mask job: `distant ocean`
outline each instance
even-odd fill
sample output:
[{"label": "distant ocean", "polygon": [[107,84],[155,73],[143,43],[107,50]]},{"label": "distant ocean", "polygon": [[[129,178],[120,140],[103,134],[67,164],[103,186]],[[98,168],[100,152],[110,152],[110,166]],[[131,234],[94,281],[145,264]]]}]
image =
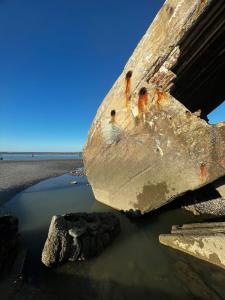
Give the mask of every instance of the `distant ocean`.
[{"label": "distant ocean", "polygon": [[82,154],[81,152],[79,153],[67,153],[69,154],[63,153],[20,153],[0,153],[0,160],[14,160],[18,161],[25,160],[54,160],[63,159],[78,159],[82,158]]}]

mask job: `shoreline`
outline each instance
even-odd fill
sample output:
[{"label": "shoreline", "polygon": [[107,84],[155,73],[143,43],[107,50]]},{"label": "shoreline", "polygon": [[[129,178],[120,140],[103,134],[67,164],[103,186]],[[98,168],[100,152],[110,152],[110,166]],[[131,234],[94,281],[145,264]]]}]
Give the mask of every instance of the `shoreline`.
[{"label": "shoreline", "polygon": [[79,167],[83,167],[83,163],[82,159],[52,159],[48,160],[23,160],[19,161],[11,160],[6,160],[0,161],[0,208],[14,196],[18,193],[31,186],[43,180],[53,177],[59,176],[67,173]]}]

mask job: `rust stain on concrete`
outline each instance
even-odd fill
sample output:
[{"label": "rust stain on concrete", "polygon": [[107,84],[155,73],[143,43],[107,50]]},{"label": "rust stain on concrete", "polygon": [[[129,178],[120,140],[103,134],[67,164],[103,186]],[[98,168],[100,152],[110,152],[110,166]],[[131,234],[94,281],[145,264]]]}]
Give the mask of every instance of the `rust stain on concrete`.
[{"label": "rust stain on concrete", "polygon": [[128,71],[126,75],[125,82],[125,104],[127,108],[129,106],[130,96],[131,79],[132,75],[132,71]]},{"label": "rust stain on concrete", "polygon": [[156,97],[157,95],[156,104],[159,111],[160,109],[161,103],[164,99],[166,95],[166,94],[165,92],[158,89],[156,89]]},{"label": "rust stain on concrete", "polygon": [[115,122],[116,115],[116,111],[115,110],[111,110],[111,123],[114,124]]},{"label": "rust stain on concrete", "polygon": [[208,172],[207,167],[205,163],[201,163],[200,166],[200,175],[201,183],[204,183],[206,181],[208,174]]},{"label": "rust stain on concrete", "polygon": [[139,117],[142,117],[145,112],[146,106],[148,101],[148,97],[147,90],[144,86],[143,88],[141,88],[139,92],[138,107],[138,113]]}]

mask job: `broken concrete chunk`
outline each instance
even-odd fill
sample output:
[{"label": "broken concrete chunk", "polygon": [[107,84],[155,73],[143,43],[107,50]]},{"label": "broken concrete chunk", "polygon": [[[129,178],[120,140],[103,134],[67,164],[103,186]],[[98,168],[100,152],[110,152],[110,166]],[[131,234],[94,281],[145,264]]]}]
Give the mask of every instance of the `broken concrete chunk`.
[{"label": "broken concrete chunk", "polygon": [[225,177],[221,178],[220,179],[213,183],[213,185],[216,190],[221,196],[221,197],[225,198]]},{"label": "broken concrete chunk", "polygon": [[209,223],[202,223],[179,225],[175,225],[172,227],[171,234],[160,234],[159,239],[160,243],[173,248],[179,250],[203,260],[216,265],[220,267],[225,269],[225,222],[213,222]]},{"label": "broken concrete chunk", "polygon": [[85,260],[90,258],[100,253],[105,247],[109,245],[120,232],[120,223],[118,218],[112,213],[73,213],[60,216],[54,216],[52,219],[48,234],[48,237],[45,243],[42,255],[42,261],[46,266],[51,267],[55,266],[60,263],[68,261]]},{"label": "broken concrete chunk", "polygon": [[121,74],[103,101],[97,112],[90,131],[83,155],[86,173],[93,190],[96,199],[116,209],[126,211],[136,211],[143,213],[156,209],[162,206],[188,191],[195,190],[208,184],[225,175],[225,123],[210,126],[206,121],[207,115],[223,101],[225,93],[223,81],[224,69],[224,57],[219,53],[224,53],[223,34],[223,26],[225,9],[223,0],[187,1],[167,0],[135,50]]},{"label": "broken concrete chunk", "polygon": [[63,262],[68,260],[69,255],[69,251],[72,239],[68,232],[67,223],[64,218],[63,216],[53,216],[50,226],[47,240],[45,243],[44,249],[42,253],[42,261],[45,265],[50,266]]}]

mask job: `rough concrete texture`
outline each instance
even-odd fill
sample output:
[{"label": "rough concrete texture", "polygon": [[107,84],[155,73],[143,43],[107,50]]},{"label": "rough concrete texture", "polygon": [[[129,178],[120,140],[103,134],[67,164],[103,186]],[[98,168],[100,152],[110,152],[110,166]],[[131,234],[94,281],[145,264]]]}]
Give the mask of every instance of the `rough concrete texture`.
[{"label": "rough concrete texture", "polygon": [[107,246],[113,241],[120,231],[120,223],[118,218],[113,213],[72,213],[61,216],[53,216],[50,226],[47,239],[42,253],[42,263],[48,267],[52,267],[67,261],[85,260],[97,255]]},{"label": "rough concrete texture", "polygon": [[225,197],[220,197],[220,193],[221,195],[223,194],[223,190],[225,186],[225,178],[223,177],[208,185],[203,188],[196,191],[192,193],[187,194],[183,197],[184,199],[184,203],[181,207],[191,212],[195,215],[205,215],[218,217],[225,216]]},{"label": "rough concrete texture", "polygon": [[202,215],[221,216],[225,216],[225,198],[220,197],[220,198],[213,199],[205,201],[199,202],[197,202],[193,204],[185,205],[186,206],[182,207],[191,212],[195,215]]},{"label": "rough concrete texture", "polygon": [[187,224],[180,226],[175,225],[172,227],[171,234],[160,234],[159,239],[160,243],[173,248],[179,250],[196,257],[216,265],[225,269],[225,222],[213,223]]},{"label": "rough concrete texture", "polygon": [[[200,17],[208,11],[209,6],[216,2],[211,0],[198,1],[194,0],[185,1],[175,0],[167,0],[135,50],[121,74],[99,108],[90,130],[84,153],[84,160],[87,176],[97,200],[117,209],[127,211],[135,210],[144,213],[156,209],[189,190],[194,190],[211,182],[225,174],[225,124],[210,125],[204,120],[199,117],[200,113],[193,113],[171,95],[171,89],[177,76],[173,71],[184,51],[180,45],[187,36]],[[193,98],[192,104],[199,101],[199,99]],[[208,105],[204,105],[205,110]]]},{"label": "rough concrete texture", "polygon": [[215,182],[213,184],[214,187],[221,196],[221,197],[225,198],[225,177],[224,177],[222,178],[221,178]]}]

